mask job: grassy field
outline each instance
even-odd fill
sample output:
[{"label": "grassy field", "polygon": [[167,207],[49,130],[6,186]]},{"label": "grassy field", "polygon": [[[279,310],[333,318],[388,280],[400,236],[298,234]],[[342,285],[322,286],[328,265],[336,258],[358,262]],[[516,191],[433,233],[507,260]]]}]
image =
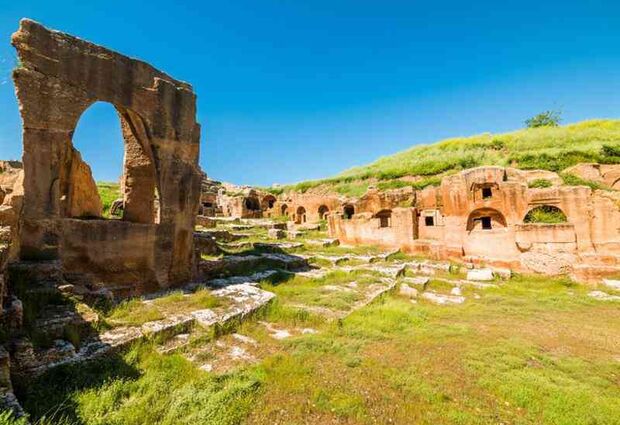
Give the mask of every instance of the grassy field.
[{"label": "grassy field", "polygon": [[[419,298],[414,301],[395,292],[388,293],[342,319],[324,316],[322,307],[343,312],[361,300],[359,292],[333,291],[336,286],[362,289],[382,278],[376,270],[332,270],[320,278],[284,273],[276,279],[261,282],[261,287],[276,294],[276,300],[263,312],[243,322],[234,332],[255,342],[254,361],[217,373],[204,370],[183,351],[161,355],[155,341],[135,345],[121,353],[86,364],[59,367],[18,389],[16,393],[35,425],[157,425],[212,424],[216,425],[329,424],[408,424],[620,425],[620,302],[595,300],[587,294],[593,289],[564,278],[517,276],[484,289],[462,285],[463,305],[440,306]],[[207,290],[200,290],[189,297],[175,291],[148,304],[135,301],[124,302],[104,315],[109,324],[139,324],[161,318],[164,311],[176,312],[218,307],[219,303]],[[378,247],[306,247],[296,252],[328,256],[378,254]],[[462,275],[445,272],[434,275],[426,290],[448,295]],[[229,335],[206,332],[191,335],[189,351],[235,339]],[[412,261],[412,257],[398,252],[367,267]],[[291,330],[291,338],[275,339],[268,328]],[[0,425],[24,425],[0,413]],[[324,237],[322,233],[311,233],[309,238]],[[607,293],[620,295],[620,291],[605,289]],[[324,268],[335,267],[326,261]]]},{"label": "grassy field", "polygon": [[[390,424],[618,424],[620,416],[620,309],[617,302],[595,301],[586,295],[588,289],[563,279],[518,277],[497,287],[480,291],[480,299],[469,297],[465,304],[451,307],[439,306],[390,295],[338,322],[326,322],[319,317],[275,303],[263,318],[280,327],[311,326],[319,332],[283,340],[271,339],[257,321],[246,322],[238,331],[260,342],[266,355],[260,362],[223,375],[206,373],[179,355],[161,355],[150,345],[135,346],[124,355],[87,365],[60,368],[29,386],[21,396],[26,409],[35,417],[53,418],[46,423],[96,424]],[[275,289],[283,297],[310,296],[308,280],[295,280]]]},{"label": "grassy field", "polygon": [[[558,172],[581,162],[620,163],[620,120],[592,120],[564,126],[525,129],[503,134],[492,134],[488,133],[475,136],[449,139],[429,145],[420,145],[399,153],[381,158],[371,164],[350,169],[332,178],[302,182],[297,184],[278,188],[277,191],[295,190],[302,192],[318,188],[322,190],[329,189],[345,195],[358,196],[364,193],[371,183],[381,189],[388,189],[409,186],[417,188],[438,184],[440,176],[468,168],[483,165],[513,166],[524,169],[544,169]],[[416,182],[398,180],[406,176],[416,176]]]}]

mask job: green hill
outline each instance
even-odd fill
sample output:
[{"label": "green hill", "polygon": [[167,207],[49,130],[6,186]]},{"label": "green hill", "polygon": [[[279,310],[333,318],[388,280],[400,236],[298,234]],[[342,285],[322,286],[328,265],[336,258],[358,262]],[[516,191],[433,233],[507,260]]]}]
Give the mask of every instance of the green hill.
[{"label": "green hill", "polygon": [[564,126],[524,129],[509,133],[499,134],[486,133],[474,136],[448,139],[429,145],[418,145],[400,153],[383,157],[368,165],[351,168],[332,178],[304,182],[276,189],[278,192],[290,190],[305,192],[309,190],[318,191],[332,191],[351,196],[358,196],[364,193],[371,183],[381,189],[409,186],[422,188],[428,185],[438,184],[442,176],[464,169],[482,165],[491,165],[512,166],[523,169],[543,169],[559,172],[570,166],[583,162],[620,163],[620,120],[590,120]]}]

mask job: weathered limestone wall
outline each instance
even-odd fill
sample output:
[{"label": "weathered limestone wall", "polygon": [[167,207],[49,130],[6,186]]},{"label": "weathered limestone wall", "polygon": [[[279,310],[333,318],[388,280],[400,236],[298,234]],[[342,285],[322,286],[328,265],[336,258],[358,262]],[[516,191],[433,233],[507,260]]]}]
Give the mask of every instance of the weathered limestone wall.
[{"label": "weathered limestone wall", "polygon": [[416,211],[412,208],[393,208],[389,227],[381,227],[379,218],[374,217],[371,213],[364,213],[356,214],[350,219],[345,219],[341,216],[336,214],[331,214],[328,218],[330,235],[339,239],[341,243],[353,245],[360,244],[371,244],[386,247],[402,248],[405,251],[413,251],[413,242],[416,237]]},{"label": "weathered limestone wall", "polygon": [[[21,259],[28,260],[61,259],[72,258],[72,246],[76,240],[86,241],[106,233],[101,242],[111,243],[114,231],[122,231],[117,224],[105,220],[100,223],[77,226],[70,219],[78,215],[97,215],[98,206],[89,195],[92,191],[92,178],[72,145],[73,132],[82,113],[96,101],[110,102],[118,111],[125,141],[124,186],[124,221],[136,223],[159,225],[154,239],[142,238],[143,243],[132,247],[147,252],[157,250],[157,261],[151,263],[146,274],[144,264],[121,260],[128,252],[116,251],[117,277],[125,273],[136,278],[135,287],[144,287],[153,284],[164,288],[191,279],[193,261],[192,236],[195,217],[198,211],[201,175],[198,166],[200,127],[195,118],[195,96],[190,85],[174,79],[147,64],[66,34],[50,30],[31,20],[22,20],[19,29],[11,38],[21,61],[13,76],[23,122],[24,207],[22,212],[21,243]],[[83,243],[84,258],[92,258],[113,256],[102,243]],[[103,271],[100,277],[103,282],[109,276]],[[67,227],[78,233],[70,235],[66,232]],[[79,233],[93,231],[94,226],[95,235]],[[107,233],[98,231],[107,226]]]},{"label": "weathered limestone wall", "polygon": [[[115,295],[123,297],[137,295],[159,290],[157,283],[167,277],[155,275],[161,271],[157,266],[158,261],[163,260],[166,255],[159,243],[162,239],[160,233],[163,229],[159,225],[138,223],[116,220],[107,221],[101,220],[88,220],[69,219],[61,221],[61,240],[62,246],[60,251],[63,268],[71,273],[64,273],[70,283],[86,284],[95,288],[102,282],[106,283],[105,287],[113,291]],[[78,282],[71,282],[74,275]]]},{"label": "weathered limestone wall", "polygon": [[399,207],[412,207],[415,203],[416,195],[414,190],[410,187],[407,188],[390,190],[384,192],[380,191],[375,188],[370,188],[358,201],[353,203],[356,208],[356,212],[366,212],[375,213],[382,210],[388,210]]},{"label": "weathered limestone wall", "polygon": [[9,263],[16,260],[18,256],[20,247],[18,233],[19,235],[19,219],[21,212],[23,201],[23,173],[22,164],[16,161],[0,161],[0,316],[2,316],[2,308],[9,289],[6,287],[5,274],[6,268]]},{"label": "weathered limestone wall", "polygon": [[[439,259],[458,259],[475,263],[483,263],[525,271],[551,274],[570,273],[589,279],[620,272],[620,192],[593,190],[585,186],[563,186],[559,175],[545,171],[525,171],[500,167],[479,167],[443,178],[440,187],[429,187],[415,194],[415,208],[406,209],[412,213],[405,218],[396,214],[397,208],[392,209],[392,221],[388,227],[379,228],[379,219],[374,215],[386,210],[385,205],[376,200],[381,198],[372,190],[365,198],[364,208],[375,210],[357,214],[350,221],[339,215],[330,216],[329,225],[330,234],[345,243],[358,244],[367,243],[399,248],[409,252],[420,253]],[[559,209],[566,217],[567,222],[554,224],[528,224],[523,221],[530,210],[541,206]],[[548,179],[553,185],[548,188],[529,188],[528,183],[540,178]],[[616,169],[601,167],[603,175],[612,176]]]}]

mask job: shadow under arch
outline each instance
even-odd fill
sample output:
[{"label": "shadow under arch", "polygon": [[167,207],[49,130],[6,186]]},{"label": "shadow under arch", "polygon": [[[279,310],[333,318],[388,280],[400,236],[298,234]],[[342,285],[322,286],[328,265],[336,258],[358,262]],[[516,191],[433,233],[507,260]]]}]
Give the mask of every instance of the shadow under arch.
[{"label": "shadow under arch", "polygon": [[470,232],[474,230],[491,230],[495,228],[505,228],[507,225],[504,215],[499,211],[495,209],[486,207],[473,210],[468,217],[466,230]]},{"label": "shadow under arch", "polygon": [[329,208],[325,205],[321,205],[320,207],[319,205],[318,211],[319,219],[321,220],[325,220],[326,218],[326,216],[329,212]]},{"label": "shadow under arch", "polygon": [[306,210],[303,206],[299,206],[296,211],[296,220],[295,220],[297,224],[302,224],[306,222]]}]

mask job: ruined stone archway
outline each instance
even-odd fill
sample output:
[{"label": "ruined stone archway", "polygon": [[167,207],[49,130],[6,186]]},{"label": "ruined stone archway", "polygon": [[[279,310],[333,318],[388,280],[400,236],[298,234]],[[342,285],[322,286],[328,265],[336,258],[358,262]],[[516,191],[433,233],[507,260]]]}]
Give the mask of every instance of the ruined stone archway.
[{"label": "ruined stone archway", "polygon": [[257,198],[253,197],[247,197],[245,198],[244,199],[244,207],[249,211],[260,211],[261,209],[260,204]]},{"label": "ruined stone archway", "polygon": [[283,204],[280,209],[281,215],[282,216],[288,216],[288,206],[285,204]]},{"label": "ruined stone archway", "polygon": [[318,210],[319,219],[322,220],[326,220],[327,217],[326,217],[329,212],[329,208],[325,205],[321,205]]},{"label": "ruined stone archway", "polygon": [[471,212],[467,221],[467,231],[482,230],[490,230],[498,228],[503,228],[507,226],[505,218],[502,213],[495,209],[491,208],[480,208]]},{"label": "ruined stone archway", "polygon": [[343,215],[344,219],[350,219],[354,216],[355,212],[355,207],[352,205],[345,205],[343,209]]},{"label": "ruined stone archway", "polygon": [[[21,242],[21,258],[25,260],[59,259],[64,270],[76,276],[104,284],[128,285],[138,292],[182,282],[191,279],[194,259],[192,233],[199,202],[201,176],[198,165],[200,127],[195,118],[195,95],[190,85],[176,80],[147,64],[61,32],[52,31],[33,21],[22,19],[19,30],[11,37],[21,62],[13,74],[23,125],[24,202],[22,211]],[[98,100],[112,104],[119,113],[126,146],[126,167],[123,220],[75,220],[72,209],[75,205],[75,170],[82,162],[72,145],[73,133],[79,119],[86,109]],[[152,199],[157,188],[159,211],[154,220],[155,205],[142,206],[143,199]]]},{"label": "ruined stone archway", "polygon": [[303,206],[299,206],[296,211],[296,213],[295,220],[296,224],[301,224],[306,223],[306,210]]},{"label": "ruined stone archway", "polygon": [[[151,147],[146,141],[146,135],[140,135],[140,129],[144,124],[138,114],[122,111],[110,104],[115,111],[118,118],[123,140],[122,173],[120,181],[121,204],[115,206],[122,220],[138,223],[159,223],[160,219],[159,213],[160,201],[158,182]],[[95,206],[101,204],[101,200],[89,166],[82,159],[79,152],[75,146],[75,129],[71,136],[71,143],[73,159],[66,196],[67,202],[67,208],[64,212],[66,217],[78,218],[83,217],[102,217],[101,207],[97,213]],[[88,107],[82,114],[76,124],[76,129],[85,115],[96,105],[107,103],[98,101]],[[109,140],[100,140],[99,143],[105,144]]]},{"label": "ruined stone archway", "polygon": [[271,195],[268,195],[264,196],[262,201],[261,206],[263,210],[269,210],[273,209],[277,200],[275,196]]}]

